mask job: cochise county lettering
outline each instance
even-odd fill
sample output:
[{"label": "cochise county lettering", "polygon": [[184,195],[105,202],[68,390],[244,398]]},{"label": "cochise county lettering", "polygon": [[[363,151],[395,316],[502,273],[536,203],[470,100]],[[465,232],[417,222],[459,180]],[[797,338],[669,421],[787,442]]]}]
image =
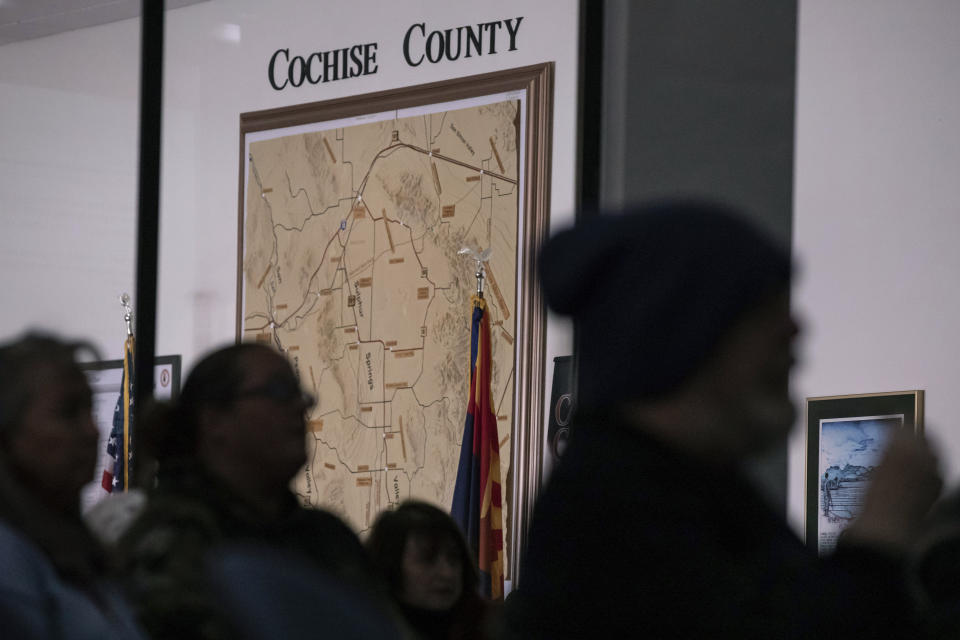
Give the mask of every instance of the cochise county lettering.
[{"label": "cochise county lettering", "polygon": [[[517,51],[517,36],[523,17],[519,17],[448,28],[428,30],[426,22],[412,24],[405,32],[402,49],[404,59],[409,66],[418,67],[426,61],[434,65],[444,60],[453,61],[474,56],[493,55],[509,41],[507,51]],[[326,51],[315,51],[305,55],[293,54],[288,47],[276,50],[270,58],[268,66],[268,80],[272,88],[279,91],[289,86],[299,88],[305,83],[313,85],[374,74],[378,71],[377,58],[378,42],[372,42]],[[501,36],[498,44],[497,35]]]},{"label": "cochise county lettering", "polygon": [[515,51],[517,35],[523,16],[515,18],[476,24],[462,26],[440,30],[434,30],[427,34],[426,23],[415,23],[408,28],[403,41],[403,54],[408,66],[419,66],[425,59],[434,64],[444,59],[455,61],[461,57],[468,58],[475,54],[479,56],[484,54],[491,55],[497,53],[497,33],[504,28],[509,39],[509,51]]},{"label": "cochise county lettering", "polygon": [[300,87],[305,81],[312,84],[356,77],[376,73],[378,67],[376,61],[377,43],[366,43],[329,51],[319,51],[311,53],[305,58],[299,55],[290,57],[290,50],[286,48],[277,50],[271,57],[268,68],[268,78],[271,85],[275,90],[283,90],[288,84],[294,87]]}]

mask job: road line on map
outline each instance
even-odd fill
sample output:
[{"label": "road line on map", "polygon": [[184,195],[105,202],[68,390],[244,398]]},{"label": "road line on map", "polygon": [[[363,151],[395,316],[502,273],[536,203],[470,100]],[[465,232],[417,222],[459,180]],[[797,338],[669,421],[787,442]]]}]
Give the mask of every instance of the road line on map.
[{"label": "road line on map", "polygon": [[399,424],[400,440],[401,438],[402,455],[405,463],[407,459],[405,445],[405,438],[404,433],[402,416],[398,417]]},{"label": "road line on map", "polygon": [[507,390],[510,388],[510,382],[514,375],[514,370],[512,367],[506,382],[504,389],[499,402],[496,408],[496,413],[499,414],[505,398]]},{"label": "road line on map", "polygon": [[385,228],[388,240],[390,247],[391,253],[395,253],[395,247],[389,225],[390,225],[389,220],[387,220],[386,213],[385,209],[382,210]]},{"label": "road line on map", "polygon": [[504,315],[504,320],[509,319],[510,315],[504,296],[502,294],[492,270],[488,265],[485,270],[485,274],[491,285],[502,311]]},{"label": "road line on map", "polygon": [[[512,184],[517,185],[518,181],[496,173],[461,161],[441,154],[433,154],[433,158],[443,160],[492,177]],[[427,150],[407,143],[399,143],[381,150],[381,153],[394,147],[403,146],[427,155],[431,154]]]},{"label": "road line on map", "polygon": [[438,172],[436,165],[432,160],[430,164],[431,168],[435,187],[438,197],[442,193],[442,189]]},{"label": "road line on map", "polygon": [[333,163],[336,163],[336,158],[332,149],[329,143],[325,137],[323,137],[323,142]]},{"label": "road line on map", "polygon": [[273,266],[272,264],[268,264],[266,269],[258,283],[257,288],[260,289],[264,283],[266,278]]},{"label": "road line on map", "polygon": [[505,173],[505,169],[495,144],[494,138],[491,136],[489,139],[490,144],[494,154],[501,173]]}]

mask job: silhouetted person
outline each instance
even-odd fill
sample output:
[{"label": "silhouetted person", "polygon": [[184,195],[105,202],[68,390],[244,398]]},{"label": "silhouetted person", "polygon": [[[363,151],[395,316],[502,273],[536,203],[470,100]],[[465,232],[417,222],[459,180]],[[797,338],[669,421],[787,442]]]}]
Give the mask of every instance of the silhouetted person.
[{"label": "silhouetted person", "polygon": [[85,376],[74,360],[78,351],[93,351],[87,344],[66,342],[51,336],[31,334],[0,346],[0,636],[20,639],[141,638],[129,609],[105,580],[105,561],[101,548],[80,518],[80,490],[92,480],[98,455],[98,431],[92,417],[92,395]]},{"label": "silhouetted person", "polygon": [[474,560],[461,531],[448,513],[428,503],[411,500],[403,503],[395,510],[382,512],[375,522],[366,543],[373,564],[384,577],[407,622],[425,640],[479,639],[486,637],[484,627],[485,604],[478,593],[478,573]]},{"label": "silhouetted person", "polygon": [[832,508],[832,496],[830,491],[833,487],[834,480],[829,477],[829,473],[825,471],[821,484],[822,508],[824,516],[829,516],[830,509]]},{"label": "silhouetted person", "polygon": [[821,559],[800,541],[740,473],[745,458],[783,442],[795,419],[787,379],[793,363],[792,342],[799,331],[789,311],[790,260],[786,253],[732,213],[711,205],[668,203],[614,215],[589,218],[552,238],[542,250],[541,271],[548,304],[557,312],[573,316],[578,324],[578,416],[568,448],[537,504],[517,590],[508,607],[509,628],[517,638],[641,637],[658,638],[897,638],[909,629],[910,608],[901,576],[903,550],[940,487],[934,457],[924,445],[911,440],[895,440],[875,478],[860,519],[851,524],[832,558]]},{"label": "silhouetted person", "polygon": [[146,509],[119,541],[119,555],[124,561],[142,622],[155,638],[237,638],[238,631],[218,608],[219,597],[212,588],[204,567],[212,552],[224,546],[243,544],[282,550],[303,559],[304,566],[323,571],[328,578],[375,597],[382,592],[358,538],[340,519],[324,511],[302,508],[289,489],[290,481],[306,461],[305,412],[314,402],[302,390],[290,364],[279,353],[263,345],[244,343],[217,350],[204,357],[192,370],[176,403],[160,409],[140,442],[159,460],[157,487],[150,495]]}]

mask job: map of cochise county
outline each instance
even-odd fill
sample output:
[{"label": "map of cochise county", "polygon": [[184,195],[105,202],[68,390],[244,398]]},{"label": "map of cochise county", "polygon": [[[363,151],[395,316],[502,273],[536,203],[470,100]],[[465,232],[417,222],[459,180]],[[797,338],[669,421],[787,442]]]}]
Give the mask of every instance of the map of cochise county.
[{"label": "map of cochise county", "polygon": [[308,463],[294,485],[303,504],[337,511],[360,532],[369,528],[378,512],[413,496],[449,508],[455,483],[468,395],[471,297],[476,291],[476,261],[458,251],[493,249],[486,267],[485,293],[491,320],[492,392],[499,428],[502,483],[506,493],[513,408],[516,262],[518,223],[519,101],[509,100],[474,107],[354,125],[257,141],[249,145],[243,265],[244,338],[268,342],[287,352],[304,385],[319,398],[308,419]]}]

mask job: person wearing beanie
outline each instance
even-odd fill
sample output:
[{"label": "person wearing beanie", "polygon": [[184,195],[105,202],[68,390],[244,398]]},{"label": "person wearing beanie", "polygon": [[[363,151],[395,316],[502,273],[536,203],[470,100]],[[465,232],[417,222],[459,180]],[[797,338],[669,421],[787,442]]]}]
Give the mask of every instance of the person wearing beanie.
[{"label": "person wearing beanie", "polygon": [[895,440],[876,475],[861,517],[850,526],[833,557],[819,558],[799,540],[741,473],[745,460],[785,441],[796,415],[787,389],[798,328],[789,310],[790,255],[733,211],[711,203],[681,202],[662,203],[587,219],[547,241],[539,258],[546,301],[555,312],[573,317],[578,326],[576,416],[568,448],[536,505],[529,542],[505,616],[508,637],[539,638],[629,637],[668,638],[898,638],[912,633],[909,600],[901,580],[902,556],[920,520],[941,489],[935,458],[926,446],[913,440]]}]

